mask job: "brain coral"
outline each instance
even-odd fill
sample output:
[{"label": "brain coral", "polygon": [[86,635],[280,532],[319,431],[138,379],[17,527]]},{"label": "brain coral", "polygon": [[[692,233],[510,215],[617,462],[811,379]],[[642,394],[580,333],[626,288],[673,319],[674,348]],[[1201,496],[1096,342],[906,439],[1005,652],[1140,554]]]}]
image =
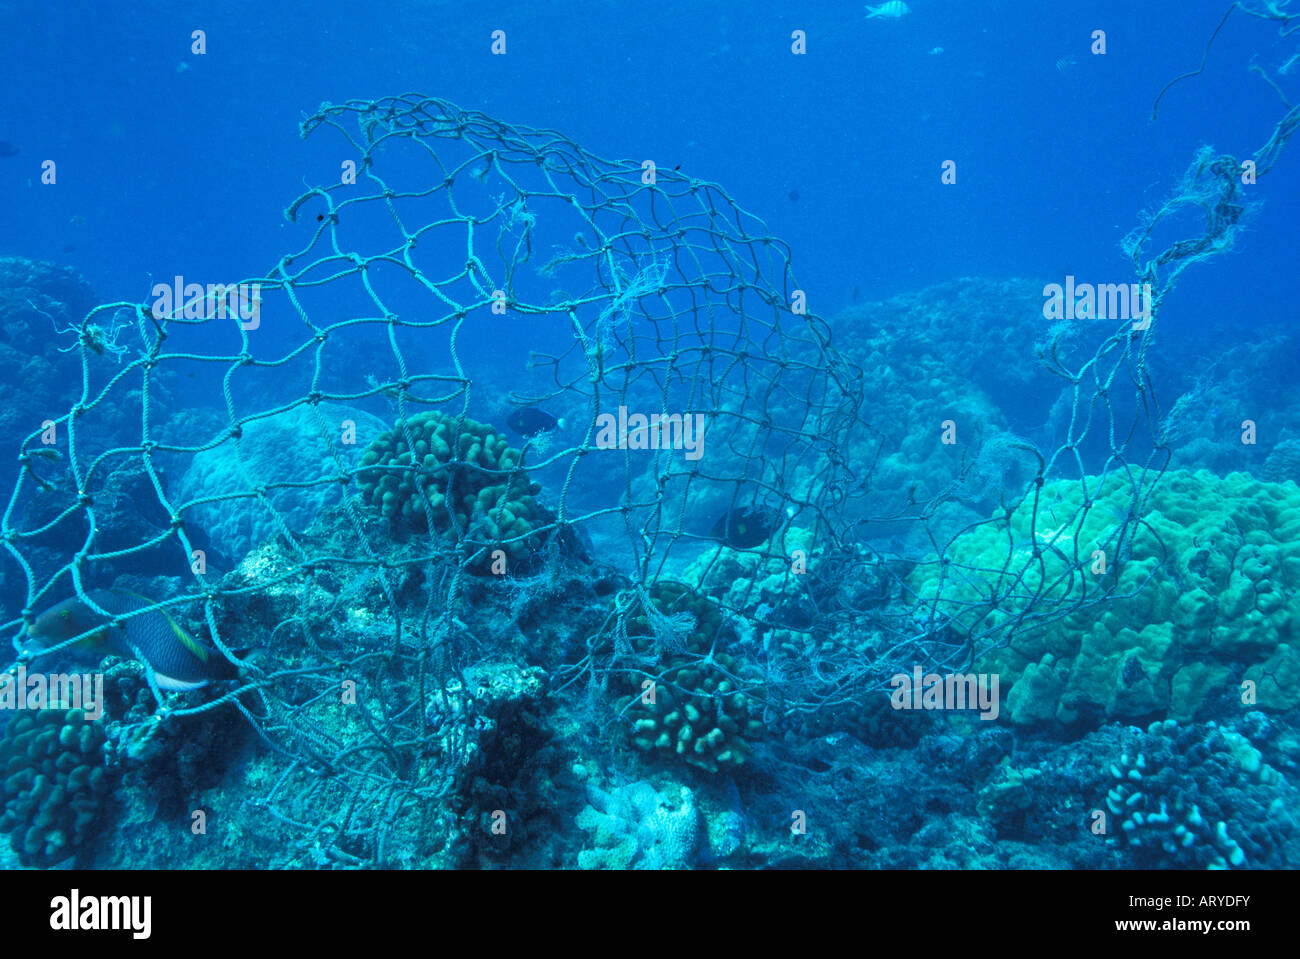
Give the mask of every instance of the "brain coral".
[{"label": "brain coral", "polygon": [[1040,492],[1037,517],[1031,495],[1007,516],[965,532],[945,552],[952,564],[926,563],[912,573],[911,584],[920,597],[934,602],[960,632],[984,636],[976,667],[999,674],[1010,717],[1017,723],[1094,724],[1104,720],[1189,719],[1229,697],[1240,704],[1245,680],[1253,682],[1260,709],[1287,709],[1300,701],[1300,609],[1295,598],[1300,582],[1300,490],[1294,483],[1270,484],[1238,472],[1222,478],[1203,471],[1169,471],[1159,479],[1141,514],[1129,515],[1133,489],[1124,475],[1046,483]]},{"label": "brain coral", "polygon": [[538,542],[529,534],[546,520],[534,497],[540,490],[519,467],[521,452],[509,447],[506,438],[487,425],[468,418],[458,419],[433,410],[397,422],[392,430],[382,433],[363,453],[358,479],[364,500],[378,508],[388,520],[414,530],[427,530],[431,516],[434,530],[449,540],[502,548],[514,563],[527,559]]}]

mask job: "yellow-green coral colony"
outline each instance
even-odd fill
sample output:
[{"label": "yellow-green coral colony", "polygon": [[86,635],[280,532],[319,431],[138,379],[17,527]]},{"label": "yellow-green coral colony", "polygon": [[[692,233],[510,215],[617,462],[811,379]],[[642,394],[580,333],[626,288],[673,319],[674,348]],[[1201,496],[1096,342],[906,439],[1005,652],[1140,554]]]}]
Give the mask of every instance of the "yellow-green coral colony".
[{"label": "yellow-green coral colony", "polygon": [[393,429],[380,435],[363,453],[357,477],[363,498],[392,522],[420,532],[429,529],[430,516],[436,533],[475,544],[499,545],[514,562],[526,558],[534,544],[528,535],[546,520],[534,497],[540,490],[519,467],[521,452],[510,447],[505,437],[487,425],[465,417],[462,421],[433,410],[397,422]]},{"label": "yellow-green coral colony", "polygon": [[[981,656],[979,668],[1000,673],[1011,719],[1019,725],[1133,722],[1153,717],[1189,720],[1213,697],[1241,697],[1243,681],[1251,681],[1259,708],[1285,710],[1300,701],[1300,613],[1291,597],[1300,586],[1300,492],[1293,483],[1271,484],[1239,472],[1220,478],[1207,471],[1170,471],[1161,478],[1145,512],[1122,548],[1116,535],[1133,495],[1120,474],[1087,480],[1092,505],[1084,511],[1084,486],[1075,479],[1045,484],[1036,518],[1031,497],[1010,515],[1010,540],[1005,523],[985,524],[959,537],[948,554],[981,572],[962,585],[949,578],[940,597],[938,564],[922,565],[912,578],[919,595],[952,615],[955,628],[975,632],[1011,627],[1031,597],[1039,609],[1060,602],[1067,615],[1038,629],[1016,629],[1008,643]],[[988,601],[991,586],[1000,593],[1019,577],[1011,596],[994,608]],[[1104,576],[1092,572],[1098,549],[1109,559]],[[1095,599],[1109,589],[1110,597],[1095,605],[1082,605],[1086,592]]]},{"label": "yellow-green coral colony", "polygon": [[104,734],[98,724],[87,720],[81,710],[50,710],[28,712],[12,720],[0,740],[0,767],[3,771],[2,792],[4,809],[0,817],[0,831],[9,833],[11,846],[23,864],[45,867],[67,860],[90,842],[100,828],[102,804],[110,783],[103,757]]}]

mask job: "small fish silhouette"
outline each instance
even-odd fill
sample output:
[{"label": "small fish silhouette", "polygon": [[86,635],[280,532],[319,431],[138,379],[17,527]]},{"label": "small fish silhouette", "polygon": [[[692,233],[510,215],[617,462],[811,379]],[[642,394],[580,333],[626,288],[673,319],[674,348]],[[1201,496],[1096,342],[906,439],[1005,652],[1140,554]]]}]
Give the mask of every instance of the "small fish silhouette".
[{"label": "small fish silhouette", "polygon": [[890,0],[875,7],[868,5],[866,18],[900,19],[911,11],[908,5],[900,0]]},{"label": "small fish silhouette", "polygon": [[734,549],[749,549],[766,541],[779,528],[781,515],[772,510],[759,507],[740,507],[732,510],[718,518],[711,531],[710,537]]},{"label": "small fish silhouette", "polygon": [[506,425],[513,431],[526,438],[553,431],[564,426],[564,422],[535,407],[521,407],[512,411],[506,418]]}]

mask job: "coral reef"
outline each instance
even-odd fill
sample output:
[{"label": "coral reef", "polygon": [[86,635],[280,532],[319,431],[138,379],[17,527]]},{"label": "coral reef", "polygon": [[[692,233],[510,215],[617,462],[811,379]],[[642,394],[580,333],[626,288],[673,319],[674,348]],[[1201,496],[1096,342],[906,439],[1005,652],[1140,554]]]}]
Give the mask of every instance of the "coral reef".
[{"label": "coral reef", "polygon": [[[1173,449],[1178,463],[1188,468],[1202,468],[1221,475],[1236,471],[1248,472],[1271,482],[1300,481],[1294,424],[1300,421],[1300,386],[1294,373],[1295,333],[1284,326],[1261,325],[1256,335],[1243,340],[1226,329],[1211,332],[1204,338],[1190,338],[1157,363],[1157,374],[1172,398],[1159,424],[1161,440]],[[1254,442],[1244,442],[1243,427],[1248,420],[1255,424]],[[1267,417],[1259,405],[1259,396],[1269,396]]]},{"label": "coral reef", "polygon": [[[75,330],[98,302],[92,289],[73,268],[14,257],[0,257],[0,361],[13,377],[6,383],[0,383],[0,435],[17,438],[38,430],[51,409],[59,409],[73,401],[80,388],[80,362],[76,352],[62,350],[77,345],[74,333],[55,338],[55,330]],[[31,384],[41,384],[41,390],[31,389]]]},{"label": "coral reef", "polygon": [[737,635],[727,646],[738,661],[764,665],[760,693],[767,702],[780,705],[764,716],[764,728],[771,733],[797,738],[846,731],[872,743],[912,741],[923,731],[924,722],[900,722],[886,699],[876,695],[893,674],[930,660],[919,645],[900,641],[898,635],[919,632],[902,583],[911,566],[887,558],[863,543],[822,546],[810,530],[790,525],[772,545],[779,555],[763,555],[719,546],[700,555],[682,574],[693,590],[716,601]]},{"label": "coral reef", "polygon": [[230,703],[195,714],[179,713],[184,706],[198,706],[206,700],[203,691],[184,692],[170,699],[169,708],[159,713],[140,661],[110,656],[102,662],[107,715],[104,725],[106,763],[120,774],[124,793],[131,798],[147,797],[147,802],[126,805],[119,819],[128,832],[159,818],[174,820],[183,818],[198,803],[203,790],[215,788],[254,731]]},{"label": "coral reef", "polygon": [[[817,554],[811,530],[791,526],[781,532],[779,542],[772,545],[781,554],[773,557],[750,551],[740,551],[721,545],[700,555],[683,572],[682,579],[698,591],[715,599],[725,608],[750,612],[761,604],[768,607],[772,621],[790,621],[803,625],[807,615],[803,608],[804,584],[791,570],[790,556],[796,551],[802,551],[808,562]],[[805,562],[814,567],[817,563]]]},{"label": "coral reef", "polygon": [[[1229,724],[1160,722],[1151,732],[1112,724],[1068,742],[955,718],[908,748],[867,747],[849,736],[820,737],[783,745],[777,753],[763,756],[765,777],[744,783],[746,818],[759,824],[731,864],[811,868],[1201,868],[1224,865],[1242,868],[1283,868],[1300,861],[1300,834],[1293,811],[1300,801],[1291,779],[1300,767],[1300,746],[1289,724],[1253,711]],[[803,834],[793,834],[789,826],[795,813],[802,814]]]},{"label": "coral reef", "polygon": [[[1021,356],[1042,334],[1042,282],[964,278],[878,302],[855,305],[836,317],[837,345],[866,372],[862,383],[874,433],[862,436],[852,454],[853,461],[872,464],[870,513],[878,536],[890,531],[885,517],[907,512],[909,503],[924,502],[946,490],[954,496],[933,520],[956,529],[969,520],[966,508],[984,511],[997,504],[999,489],[1020,487],[1031,475],[1032,460],[1013,448],[1018,436],[1040,427],[1041,410],[1049,408],[1060,392],[1059,382],[1032,360],[1007,363],[1006,356]],[[943,442],[942,424],[951,419],[955,425],[955,443]],[[893,532],[907,531],[901,523]]]},{"label": "coral reef", "polygon": [[456,680],[449,682],[447,695],[431,694],[425,719],[438,733],[443,747],[432,754],[434,758],[455,756],[454,740],[468,738],[470,744],[456,764],[458,787],[453,806],[459,811],[459,823],[476,823],[472,828],[454,828],[446,851],[462,864],[480,866],[541,861],[548,866],[560,866],[559,854],[547,854],[562,829],[557,781],[561,755],[548,720],[545,671],[504,662],[484,662],[468,671],[464,687]]}]

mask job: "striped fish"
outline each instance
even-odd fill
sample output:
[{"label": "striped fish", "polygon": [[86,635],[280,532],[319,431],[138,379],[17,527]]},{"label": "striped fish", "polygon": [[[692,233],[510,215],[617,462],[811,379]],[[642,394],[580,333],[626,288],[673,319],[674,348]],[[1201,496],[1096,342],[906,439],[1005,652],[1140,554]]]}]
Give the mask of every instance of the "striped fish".
[{"label": "striped fish", "polygon": [[[76,596],[55,605],[41,614],[28,629],[28,640],[38,647],[49,648],[85,633],[89,634],[69,648],[76,653],[101,658],[109,652],[132,658],[138,655],[153,669],[159,688],[169,690],[187,690],[202,687],[212,680],[236,676],[234,668],[219,652],[200,643],[164,609],[154,609],[131,617],[115,628],[108,627],[109,619],[96,612]],[[86,593],[94,603],[114,616],[121,616],[155,605],[142,595],[124,591],[95,589]]]},{"label": "striped fish", "polygon": [[900,19],[911,11],[908,5],[900,0],[890,0],[875,7],[868,5],[866,18]]}]

